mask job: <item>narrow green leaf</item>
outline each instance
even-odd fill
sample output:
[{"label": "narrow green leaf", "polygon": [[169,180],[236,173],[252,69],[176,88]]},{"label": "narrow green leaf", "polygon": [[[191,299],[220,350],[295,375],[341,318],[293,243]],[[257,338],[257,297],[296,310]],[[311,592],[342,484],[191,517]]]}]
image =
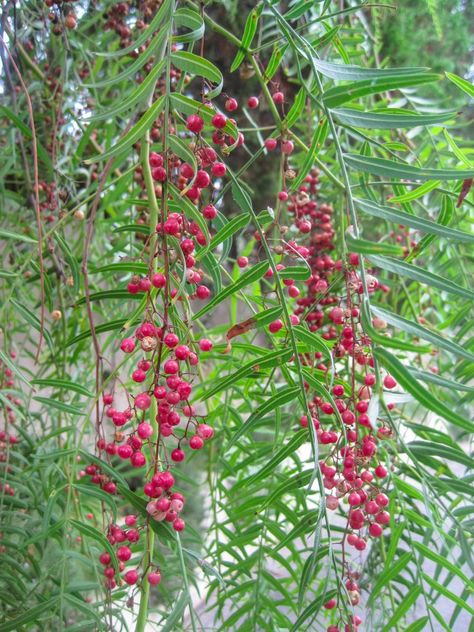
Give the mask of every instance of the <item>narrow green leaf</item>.
[{"label": "narrow green leaf", "polygon": [[264,261],[255,265],[246,272],[232,284],[223,289],[223,290],[207,303],[200,311],[193,315],[193,320],[196,320],[227,298],[236,292],[257,281],[265,274],[268,269],[268,262]]},{"label": "narrow green leaf", "polygon": [[249,484],[249,485],[257,481],[265,478],[287,457],[295,453],[298,448],[305,442],[308,440],[308,435],[305,430],[301,430],[296,434],[279,450],[273,456],[259,471],[245,480],[245,485]]},{"label": "narrow green leaf", "polygon": [[90,398],[94,396],[89,390],[76,382],[71,381],[67,380],[57,379],[51,379],[34,379],[31,383],[35,385],[49,387],[62,390],[69,391],[74,391],[85,396]]},{"label": "narrow green leaf", "polygon": [[446,77],[459,88],[472,98],[474,98],[474,85],[468,81],[454,74],[449,72],[445,72]]},{"label": "narrow green leaf", "polygon": [[385,242],[374,242],[360,238],[355,238],[351,233],[349,229],[345,234],[345,238],[349,251],[365,255],[372,254],[399,255],[403,255],[403,250],[399,245]]},{"label": "narrow green leaf", "polygon": [[7,239],[10,239],[14,241],[21,241],[29,243],[37,243],[37,240],[29,236],[23,234],[17,233],[1,228],[0,229],[0,237]]},{"label": "narrow green leaf", "polygon": [[415,603],[421,593],[421,586],[417,585],[415,586],[411,586],[409,591],[404,597],[401,603],[397,607],[394,613],[382,630],[382,632],[393,632],[397,623],[402,619]]},{"label": "narrow green leaf", "polygon": [[449,462],[453,461],[465,465],[469,468],[474,468],[474,460],[465,454],[461,449],[442,444],[428,441],[413,441],[408,444],[411,451],[417,456],[423,457],[424,456],[437,456],[444,459]]},{"label": "narrow green leaf", "polygon": [[27,611],[14,619],[8,621],[4,621],[0,626],[1,632],[19,631],[22,626],[36,622],[41,615],[46,612],[50,615],[55,611],[55,607],[59,599],[59,596],[55,596],[33,607],[27,609]]},{"label": "narrow green leaf", "polygon": [[368,255],[367,257],[375,266],[388,271],[394,274],[407,277],[413,280],[449,293],[455,295],[467,298],[472,300],[474,297],[474,292],[462,287],[451,281],[445,278],[416,266],[391,258],[374,255]]},{"label": "narrow green leaf", "polygon": [[221,93],[223,82],[223,77],[221,72],[216,66],[206,59],[193,53],[186,51],[176,51],[171,54],[171,60],[174,66],[187,73],[203,77],[217,86],[207,94],[207,98],[211,99],[216,97]]},{"label": "narrow green leaf", "polygon": [[321,119],[316,127],[309,150],[306,154],[302,165],[298,172],[297,177],[291,182],[290,189],[292,191],[296,190],[300,185],[308,174],[314,164],[314,158],[323,146],[329,130],[328,119]]},{"label": "narrow green leaf", "polygon": [[377,347],[374,352],[375,356],[389,373],[396,379],[398,383],[420,403],[426,408],[439,415],[457,426],[470,432],[474,432],[474,424],[462,416],[458,414],[437,399],[416,381],[404,365],[387,350]]},{"label": "narrow green leaf", "polygon": [[474,235],[454,229],[449,228],[443,224],[420,218],[405,212],[385,206],[380,206],[369,200],[355,199],[355,203],[363,212],[376,217],[381,217],[395,223],[410,227],[423,232],[428,233],[459,242],[470,243],[474,243]]},{"label": "narrow green leaf", "polygon": [[[17,312],[21,315],[26,322],[39,332],[41,331],[41,325],[40,321],[36,316],[36,315],[26,308],[20,303],[14,299],[10,299],[10,301],[15,308]],[[43,327],[43,334],[46,341],[51,351],[53,348],[53,342],[50,334],[46,327]]]},{"label": "narrow green leaf", "polygon": [[209,251],[215,249],[220,244],[233,236],[237,232],[246,227],[249,222],[249,215],[245,213],[237,216],[224,225],[224,227],[217,232],[206,247],[198,251],[196,258],[198,260],[208,253]]},{"label": "narrow green leaf", "polygon": [[118,565],[116,556],[113,548],[103,533],[91,525],[89,525],[74,519],[70,519],[69,522],[73,527],[83,535],[96,541],[103,550],[109,553],[113,565],[118,574]]},{"label": "narrow green leaf", "polygon": [[165,66],[165,60],[163,59],[153,66],[151,70],[146,76],[144,80],[125,98],[121,100],[112,107],[100,111],[89,119],[87,122],[93,123],[115,117],[126,110],[130,109],[144,100],[149,96],[160,74],[162,73]]},{"label": "narrow green leaf", "polygon": [[16,363],[12,362],[11,358],[0,349],[0,358],[3,364],[9,368],[17,377],[29,387],[32,388],[32,383],[20,369]]},{"label": "narrow green leaf", "polygon": [[119,154],[129,148],[139,140],[152,125],[163,109],[165,104],[165,97],[161,96],[157,100],[128,132],[119,141],[115,143],[106,151],[84,161],[87,165],[96,162],[106,160]]},{"label": "narrow green leaf", "polygon": [[456,116],[456,112],[450,112],[442,114],[418,114],[413,112],[399,113],[389,113],[389,109],[382,112],[376,111],[367,112],[367,111],[345,108],[333,109],[332,112],[341,123],[355,127],[360,127],[368,129],[392,129],[407,128],[428,125],[438,125],[449,120],[453,120]]},{"label": "narrow green leaf", "polygon": [[231,65],[230,72],[237,70],[243,61],[252,42],[256,32],[259,18],[262,8],[260,7],[255,7],[249,14],[247,18],[241,42],[240,48],[235,57]]},{"label": "narrow green leaf", "polygon": [[474,173],[474,169],[460,170],[421,168],[395,161],[355,154],[344,154],[345,163],[354,170],[370,173],[374,175],[399,179],[404,179],[424,181],[436,179],[441,181],[448,180],[463,180],[473,177]]},{"label": "narrow green leaf", "polygon": [[456,604],[473,616],[474,616],[474,609],[460,597],[456,594],[448,590],[447,588],[436,581],[431,577],[425,573],[422,573],[423,579],[435,590],[441,595],[442,595]]},{"label": "narrow green leaf", "polygon": [[258,421],[268,413],[295,399],[298,395],[300,391],[299,387],[289,387],[284,389],[261,405],[250,415],[244,423],[233,435],[227,447],[228,449],[234,445],[241,437],[252,429]]},{"label": "narrow green leaf", "polygon": [[292,354],[292,349],[282,349],[270,352],[262,356],[257,357],[243,365],[240,369],[228,376],[220,380],[208,391],[204,394],[203,399],[205,400],[235,384],[239,380],[246,376],[268,368],[272,368],[288,361]]},{"label": "narrow green leaf", "polygon": [[412,559],[412,555],[410,551],[402,554],[398,560],[393,564],[388,565],[390,566],[385,565],[371,591],[368,602],[369,607],[374,601],[381,591],[394,579],[402,572]]},{"label": "narrow green leaf", "polygon": [[399,90],[406,87],[418,86],[427,83],[438,81],[441,79],[441,75],[433,73],[425,73],[418,75],[412,75],[389,77],[359,81],[331,88],[324,93],[323,100],[326,106],[330,108],[336,107],[348,102],[359,99],[360,97],[392,90]]},{"label": "narrow green leaf", "polygon": [[453,340],[444,338],[437,333],[426,328],[413,321],[404,318],[398,315],[378,307],[371,305],[371,311],[391,325],[400,329],[411,335],[433,343],[433,344],[450,352],[458,356],[463,357],[474,362],[474,355]]},{"label": "narrow green leaf", "polygon": [[441,182],[437,180],[432,181],[428,181],[412,190],[406,193],[388,198],[391,203],[403,203],[412,201],[418,199],[440,186]]},{"label": "narrow green leaf", "polygon": [[52,398],[48,398],[39,396],[35,396],[33,399],[38,402],[56,409],[62,412],[74,415],[83,415],[85,414],[81,408],[56,400]]},{"label": "narrow green leaf", "polygon": [[172,39],[175,42],[183,43],[194,42],[203,38],[205,31],[205,27],[204,20],[198,12],[185,8],[178,8],[173,15],[175,25],[178,27],[184,27],[189,29],[189,32],[178,35],[174,35]]}]

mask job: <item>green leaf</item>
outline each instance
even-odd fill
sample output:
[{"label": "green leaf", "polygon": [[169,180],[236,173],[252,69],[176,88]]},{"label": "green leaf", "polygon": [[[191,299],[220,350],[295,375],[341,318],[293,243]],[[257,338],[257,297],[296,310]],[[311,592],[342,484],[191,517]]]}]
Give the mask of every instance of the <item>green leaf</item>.
[{"label": "green leaf", "polygon": [[442,114],[419,114],[410,112],[391,114],[386,111],[382,112],[374,111],[369,112],[355,109],[341,108],[343,109],[333,109],[332,112],[342,124],[369,129],[392,129],[407,128],[426,125],[437,125],[449,120],[453,120],[456,116],[456,112],[450,112]]},{"label": "green leaf", "polygon": [[419,75],[410,75],[380,78],[363,81],[359,81],[341,86],[334,87],[326,91],[323,96],[323,102],[327,107],[332,108],[339,106],[350,101],[356,100],[363,96],[379,93],[392,90],[399,90],[406,87],[418,86],[427,83],[438,81],[442,76],[434,73],[424,73]]},{"label": "green leaf", "polygon": [[239,50],[231,65],[230,72],[233,72],[239,68],[245,57],[256,33],[258,22],[262,7],[255,7],[249,14],[247,18]]},{"label": "green leaf", "polygon": [[302,165],[298,172],[297,176],[291,183],[290,190],[294,191],[298,188],[313,166],[315,156],[322,148],[326,139],[329,129],[329,124],[327,118],[320,120],[314,132],[310,148],[306,154]]},{"label": "green leaf", "polygon": [[349,230],[347,230],[345,236],[346,243],[349,250],[353,252],[366,255],[371,254],[402,255],[404,250],[399,245],[385,242],[374,242],[360,238],[354,237]]},{"label": "green leaf", "polygon": [[172,40],[175,42],[185,43],[190,42],[194,42],[203,38],[205,31],[204,19],[195,11],[185,8],[179,8],[173,15],[174,22],[177,27],[185,27],[191,29],[186,33],[172,36]]},{"label": "green leaf", "polygon": [[[137,294],[130,294],[127,290],[118,289],[114,290],[105,290],[89,294],[89,300],[93,302],[101,300],[120,299],[121,301],[134,300],[141,300],[143,296],[141,293]],[[75,304],[76,307],[80,306],[86,303],[86,297],[81,297]]]},{"label": "green leaf", "polygon": [[16,241],[21,241],[29,243],[37,243],[37,240],[33,238],[26,235],[17,233],[1,228],[0,229],[0,237],[7,239],[10,239]]},{"label": "green leaf", "polygon": [[329,590],[320,595],[313,600],[303,611],[299,616],[291,629],[291,632],[296,632],[300,627],[304,623],[305,623],[310,617],[312,621],[316,617],[324,603],[325,603],[337,595],[337,590]]},{"label": "green leaf", "polygon": [[438,288],[451,294],[471,299],[471,301],[474,297],[474,292],[464,288],[445,278],[416,266],[391,258],[374,255],[367,255],[372,264],[380,268],[401,276],[405,276],[411,279],[429,286]]},{"label": "green leaf", "polygon": [[74,415],[86,415],[81,408],[71,405],[65,403],[55,399],[38,396],[33,397],[33,399],[38,402],[56,409],[62,412]]},{"label": "green leaf", "polygon": [[399,384],[403,388],[409,393],[421,404],[426,408],[439,415],[457,426],[470,432],[474,432],[474,424],[455,412],[450,408],[435,398],[433,394],[429,392],[417,382],[403,364],[389,352],[385,349],[377,347],[374,352],[375,357],[394,378]]},{"label": "green leaf", "polygon": [[[14,299],[10,299],[10,301],[15,308],[17,312],[21,315],[26,322],[39,332],[41,331],[41,325],[40,321],[35,314]],[[53,350],[53,342],[50,334],[46,327],[43,327],[43,334],[46,341],[51,351]]]},{"label": "green leaf", "polygon": [[[434,180],[436,181],[428,181],[412,190],[404,194],[399,195],[390,197],[389,200],[392,203],[403,203],[412,201],[418,199],[428,193],[437,188],[441,185],[440,181]],[[363,201],[367,202],[366,200]]]},{"label": "green leaf", "polygon": [[416,378],[424,382],[432,383],[455,391],[474,392],[474,388],[466,385],[459,382],[452,381],[430,372],[420,370],[412,367],[408,367],[409,372]]},{"label": "green leaf", "polygon": [[49,387],[62,390],[69,391],[74,391],[85,396],[90,398],[94,396],[90,391],[81,385],[76,382],[71,381],[67,380],[55,379],[34,379],[31,383],[35,385]]},{"label": "green leaf", "polygon": [[128,149],[139,140],[142,138],[145,133],[152,125],[163,109],[165,104],[165,97],[161,96],[157,100],[128,132],[119,141],[115,143],[106,151],[84,161],[87,165],[93,163],[108,159],[117,155]]},{"label": "green leaf", "polygon": [[158,30],[161,24],[167,16],[167,12],[171,9],[171,0],[164,0],[152,20],[131,45],[113,52],[96,51],[94,54],[98,56],[109,57],[118,57],[126,55],[138,49],[141,45],[146,43],[149,38]]},{"label": "green leaf", "polygon": [[311,275],[311,268],[307,265],[303,265],[301,266],[292,266],[284,268],[278,271],[278,276],[282,279],[303,280],[307,280]]},{"label": "green leaf", "polygon": [[188,604],[188,597],[186,591],[183,591],[178,598],[174,598],[174,605],[170,612],[167,614],[166,619],[163,624],[160,628],[161,632],[174,632],[177,628],[176,626],[182,618],[185,609]]},{"label": "green leaf", "polygon": [[385,206],[380,206],[369,200],[355,199],[355,203],[363,212],[372,216],[384,218],[397,224],[401,224],[413,228],[422,232],[428,233],[458,242],[469,243],[474,243],[474,235],[465,232],[450,228],[439,223],[417,217],[408,213]]},{"label": "green leaf", "polygon": [[414,586],[410,586],[410,590],[404,597],[402,601],[398,605],[394,613],[382,630],[382,632],[393,632],[397,623],[398,623],[411,608],[415,603],[422,591],[421,586],[418,585]]},{"label": "green leaf", "polygon": [[474,460],[469,457],[460,449],[438,443],[426,441],[413,441],[408,444],[411,452],[420,457],[427,456],[438,456],[449,462],[452,461],[465,465],[469,468],[473,468],[474,464]]},{"label": "green leaf", "polygon": [[0,358],[3,364],[9,368],[17,377],[29,387],[32,388],[32,384],[26,376],[20,369],[16,363],[12,362],[11,358],[0,349]]},{"label": "green leaf", "polygon": [[405,632],[421,632],[426,629],[426,627],[429,621],[429,617],[427,616],[423,616],[412,623],[405,628]]},{"label": "green leaf", "polygon": [[162,72],[165,66],[165,60],[163,59],[153,66],[152,70],[148,73],[144,80],[131,93],[127,98],[120,100],[112,107],[100,111],[88,120],[87,122],[93,123],[110,118],[114,118],[124,111],[130,109],[134,106],[147,98],[153,89],[158,77]]},{"label": "green leaf", "polygon": [[311,349],[315,349],[320,352],[326,357],[332,359],[332,353],[330,348],[323,338],[314,332],[310,332],[307,328],[302,325],[298,325],[293,327],[293,331],[296,338],[300,341],[307,345]]},{"label": "green leaf", "polygon": [[[119,330],[123,328],[129,320],[121,318],[120,319],[108,321],[108,322],[97,325],[95,328],[96,333],[98,334],[111,331]],[[90,327],[84,331],[77,335],[72,338],[68,339],[65,344],[66,348],[86,339],[92,336]],[[137,322],[141,319],[137,316],[135,322]]]},{"label": "green leaf", "polygon": [[264,80],[266,83],[271,80],[280,65],[284,55],[288,47],[288,43],[280,47],[275,45],[272,54],[267,64],[264,74]]},{"label": "green leaf", "polygon": [[266,260],[255,265],[246,272],[232,284],[226,287],[203,307],[200,311],[193,315],[193,320],[196,320],[209,311],[228,297],[241,290],[245,287],[259,280],[268,271],[268,263]]},{"label": "green leaf", "polygon": [[93,89],[97,89],[111,86],[134,78],[152,55],[156,54],[165,43],[166,31],[160,29],[150,42],[145,51],[140,54],[132,63],[128,64],[122,72],[112,76],[108,75],[106,79],[101,80],[92,84],[85,83],[84,87]]},{"label": "green leaf", "polygon": [[38,617],[47,611],[51,618],[51,613],[55,612],[55,607],[59,599],[59,596],[55,596],[33,607],[29,607],[26,612],[15,618],[9,621],[4,621],[0,626],[1,632],[19,631],[22,626],[38,621]]},{"label": "green leaf", "polygon": [[[148,234],[150,233],[150,227],[146,225],[140,224],[128,224],[120,226],[114,228],[113,231],[115,233],[130,232]],[[142,267],[146,268],[145,264],[138,264]]]},{"label": "green leaf", "polygon": [[306,102],[306,92],[304,88],[300,88],[295,97],[294,101],[283,122],[283,125],[288,129],[292,127],[300,118],[302,112]]},{"label": "green leaf", "polygon": [[221,71],[216,66],[206,59],[187,51],[176,51],[171,54],[171,60],[174,66],[187,73],[202,77],[215,84],[215,88],[206,94],[207,99],[212,99],[218,96],[222,90],[223,78]]},{"label": "green leaf", "polygon": [[450,591],[444,586],[439,583],[425,573],[422,574],[423,579],[435,590],[441,595],[442,595],[456,604],[469,613],[474,616],[474,609],[470,606],[460,597],[454,593]]},{"label": "green leaf", "polygon": [[258,421],[268,413],[295,399],[298,395],[300,391],[299,387],[289,387],[282,390],[270,398],[256,409],[233,435],[227,447],[228,449],[234,445],[241,437],[252,429]]},{"label": "green leaf", "polygon": [[245,213],[237,216],[224,225],[222,229],[217,232],[206,247],[198,251],[196,258],[198,260],[208,253],[209,251],[215,249],[220,244],[228,239],[237,232],[246,227],[249,221],[249,215]]},{"label": "green leaf", "polygon": [[257,357],[245,364],[238,370],[225,378],[218,380],[216,384],[208,391],[203,395],[203,401],[235,384],[239,380],[258,371],[274,367],[287,362],[293,353],[291,349],[281,349],[279,350],[270,352],[262,356]]},{"label": "green leaf", "polygon": [[80,276],[79,265],[77,260],[73,254],[69,246],[63,237],[57,232],[55,232],[54,237],[64,255],[65,258],[69,266],[71,271],[71,275],[73,279],[73,284],[72,288],[74,292],[78,292],[80,287]]},{"label": "green leaf", "polygon": [[371,311],[391,325],[400,329],[413,336],[421,338],[458,356],[463,357],[474,362],[474,355],[452,340],[444,338],[437,333],[426,328],[413,321],[404,318],[398,315],[375,306],[371,305]]},{"label": "green leaf", "polygon": [[335,80],[352,81],[363,81],[369,79],[375,80],[387,78],[393,78],[402,79],[406,77],[418,77],[429,70],[427,67],[413,67],[382,69],[377,69],[345,64],[337,64],[319,60],[313,60],[315,66],[323,75]]},{"label": "green leaf", "polygon": [[391,564],[387,567],[387,564],[381,571],[378,579],[371,590],[368,602],[369,607],[374,601],[384,587],[387,587],[390,582],[402,572],[412,559],[412,555],[411,552],[404,552],[395,563]]},{"label": "green leaf", "polygon": [[95,274],[113,272],[121,272],[141,274],[146,274],[148,270],[148,266],[146,264],[135,262],[118,262],[116,263],[108,264],[104,266],[96,268],[92,268],[88,271],[92,274]]},{"label": "green leaf", "polygon": [[445,72],[446,77],[459,88],[472,98],[474,98],[474,85],[468,81],[454,74],[449,72]]},{"label": "green leaf", "polygon": [[113,566],[118,574],[118,565],[116,556],[113,548],[103,533],[91,525],[86,524],[74,519],[69,519],[69,523],[78,531],[83,535],[94,540],[99,544],[100,548],[109,553]]},{"label": "green leaf", "polygon": [[464,170],[440,169],[421,168],[399,162],[384,159],[353,154],[344,154],[344,160],[347,165],[355,170],[370,173],[374,175],[399,179],[419,180],[423,181],[436,179],[441,181],[446,180],[463,180],[473,177],[474,173],[474,169]]},{"label": "green leaf", "polygon": [[276,467],[280,463],[289,456],[295,453],[295,452],[302,444],[308,440],[308,434],[305,430],[301,430],[296,434],[279,450],[273,456],[259,471],[243,481],[245,485],[249,485],[259,480],[266,478]]}]

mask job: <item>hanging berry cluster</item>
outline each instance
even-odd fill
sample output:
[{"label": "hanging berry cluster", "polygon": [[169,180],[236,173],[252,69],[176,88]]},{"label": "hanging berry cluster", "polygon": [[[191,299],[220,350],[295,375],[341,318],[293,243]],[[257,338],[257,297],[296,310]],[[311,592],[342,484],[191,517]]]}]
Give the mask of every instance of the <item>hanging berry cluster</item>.
[{"label": "hanging berry cluster", "polygon": [[[8,474],[11,470],[9,464],[11,456],[11,448],[17,444],[20,440],[18,436],[12,429],[16,421],[16,416],[13,407],[21,405],[21,400],[16,397],[11,391],[14,387],[14,374],[11,368],[2,361],[0,361],[0,390],[5,391],[4,398],[13,405],[11,406],[5,403],[2,407],[3,413],[3,427],[0,431],[0,463],[4,464],[6,470],[2,477],[2,482],[0,482],[0,495],[7,495],[11,496],[15,495],[15,489],[7,480]],[[12,350],[9,355],[13,362],[16,358],[16,353]]]},{"label": "hanging berry cluster", "polygon": [[[350,566],[344,549],[347,545],[359,551],[366,549],[368,538],[382,537],[384,526],[390,522],[390,515],[386,508],[389,503],[384,482],[389,473],[379,457],[379,442],[392,436],[391,430],[371,414],[370,407],[374,387],[377,382],[370,339],[364,331],[360,320],[361,302],[364,290],[359,268],[360,264],[359,255],[351,253],[344,259],[335,260],[332,255],[335,249],[334,241],[333,208],[328,204],[317,200],[319,172],[314,168],[297,192],[288,198],[288,212],[292,215],[295,231],[308,236],[307,253],[293,241],[290,246],[306,259],[311,269],[311,275],[305,283],[305,292],[301,294],[291,285],[288,293],[297,299],[293,316],[306,323],[312,332],[318,332],[331,346],[337,384],[332,387],[331,401],[327,401],[319,395],[315,395],[308,404],[312,415],[311,422],[305,414],[299,420],[303,428],[313,423],[319,445],[326,446],[320,466],[324,487],[327,491],[326,508],[334,511],[347,501],[347,524],[342,540],[342,579],[348,592],[351,607],[357,605],[360,599],[359,573]],[[357,615],[344,624],[344,611],[348,609],[334,598],[324,604],[327,610],[338,609],[339,625],[329,625],[328,632],[338,632],[342,623],[346,632],[356,631],[362,620]],[[312,358],[306,354],[300,358],[302,363],[329,373],[321,352],[316,352]],[[389,290],[372,275],[366,275],[366,286],[368,293]],[[386,389],[393,389],[397,382],[387,374],[382,382]],[[338,377],[338,371],[347,378],[345,385]],[[270,332],[279,329],[277,323],[271,323]]]}]

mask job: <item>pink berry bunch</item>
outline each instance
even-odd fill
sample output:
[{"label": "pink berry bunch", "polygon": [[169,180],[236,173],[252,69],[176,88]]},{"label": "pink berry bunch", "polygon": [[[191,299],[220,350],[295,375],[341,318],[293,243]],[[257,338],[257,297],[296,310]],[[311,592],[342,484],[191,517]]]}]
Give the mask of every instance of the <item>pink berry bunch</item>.
[{"label": "pink berry bunch", "polygon": [[[286,239],[276,252],[284,257],[297,256],[306,260],[311,270],[311,275],[300,289],[292,279],[283,279],[289,296],[296,301],[291,324],[305,322],[312,332],[319,331],[322,338],[332,343],[332,353],[337,375],[338,366],[344,371],[347,357],[351,358],[350,366],[354,377],[347,386],[338,381],[332,388],[331,401],[327,401],[318,394],[314,394],[309,402],[310,419],[304,414],[299,421],[302,427],[313,425],[324,455],[319,464],[324,487],[327,491],[326,506],[328,510],[342,509],[347,517],[347,526],[341,546],[363,551],[369,539],[382,537],[384,528],[390,523],[389,498],[386,492],[387,469],[380,459],[380,442],[391,437],[391,429],[371,417],[369,409],[374,387],[378,384],[369,336],[364,332],[360,318],[360,304],[364,289],[359,267],[359,256],[352,252],[345,260],[335,259],[333,209],[328,203],[318,201],[319,171],[313,168],[295,194],[289,195],[284,190],[278,195],[279,203],[284,203],[293,221],[291,229],[294,239]],[[342,570],[352,605],[358,605],[360,592],[350,567],[346,565]],[[320,351],[300,357],[301,362],[325,372],[329,369]],[[380,285],[376,277],[368,273],[366,277],[366,288],[369,294],[389,289]],[[389,374],[381,380],[385,389],[394,389],[397,383]],[[360,617],[356,617],[342,629],[354,632],[361,623]],[[269,330],[273,335],[283,328],[283,322],[278,320],[270,324]],[[325,605],[328,611],[337,606],[342,611],[342,605],[332,600]],[[327,632],[335,632],[341,629],[337,626],[330,626]],[[277,269],[282,270],[286,266],[279,262]],[[342,277],[342,284],[334,281]],[[273,144],[266,148],[272,150]]]}]

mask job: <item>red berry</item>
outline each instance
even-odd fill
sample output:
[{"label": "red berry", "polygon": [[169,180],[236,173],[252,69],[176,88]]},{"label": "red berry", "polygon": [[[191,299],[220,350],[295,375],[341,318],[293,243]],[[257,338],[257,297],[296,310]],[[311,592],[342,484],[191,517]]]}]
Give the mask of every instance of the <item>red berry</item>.
[{"label": "red berry", "polygon": [[230,112],[235,111],[238,107],[238,103],[236,99],[234,98],[228,98],[225,103],[225,109]]},{"label": "red berry", "polygon": [[171,459],[175,462],[182,462],[185,458],[185,453],[181,449],[175,448],[171,453]]},{"label": "red berry", "polygon": [[284,101],[284,93],[280,91],[273,93],[272,98],[275,104],[282,104]]},{"label": "red berry", "polygon": [[226,168],[225,164],[220,162],[217,162],[212,166],[211,171],[212,175],[216,177],[223,177],[225,174],[227,169]]},{"label": "red berry", "polygon": [[186,126],[188,130],[196,134],[200,133],[203,129],[204,123],[203,119],[199,115],[194,114],[187,117]]},{"label": "red berry", "polygon": [[117,558],[121,561],[125,562],[129,560],[131,557],[132,553],[131,549],[127,546],[122,546],[117,549]]},{"label": "red berry", "polygon": [[190,439],[189,444],[190,448],[194,450],[198,450],[202,449],[204,445],[204,441],[203,440],[200,436],[196,435],[195,435]]},{"label": "red berry", "polygon": [[271,333],[275,333],[279,331],[283,326],[283,322],[279,319],[276,320],[269,324],[268,328]]},{"label": "red berry", "polygon": [[213,116],[211,121],[213,126],[218,129],[222,129],[226,126],[227,120],[227,118],[222,114],[218,113]]},{"label": "red berry", "polygon": [[148,582],[152,585],[158,585],[161,581],[161,576],[159,572],[157,571],[153,571],[155,572],[150,572],[147,577]]},{"label": "red berry", "polygon": [[211,341],[207,339],[201,339],[199,342],[199,346],[201,350],[202,351],[206,352],[211,350],[213,345]]},{"label": "red berry", "polygon": [[127,584],[132,585],[136,584],[138,580],[138,572],[135,570],[130,570],[125,573],[124,578],[124,579]]},{"label": "red berry", "polygon": [[185,527],[185,521],[179,518],[176,518],[173,522],[173,526],[174,530],[178,532],[183,531]]},{"label": "red berry", "polygon": [[265,147],[268,151],[272,151],[276,149],[277,145],[277,140],[273,138],[267,138],[264,143]]},{"label": "red berry", "polygon": [[257,98],[258,97],[252,96],[248,98],[247,103],[247,104],[250,109],[256,109],[259,105],[259,99]]}]

